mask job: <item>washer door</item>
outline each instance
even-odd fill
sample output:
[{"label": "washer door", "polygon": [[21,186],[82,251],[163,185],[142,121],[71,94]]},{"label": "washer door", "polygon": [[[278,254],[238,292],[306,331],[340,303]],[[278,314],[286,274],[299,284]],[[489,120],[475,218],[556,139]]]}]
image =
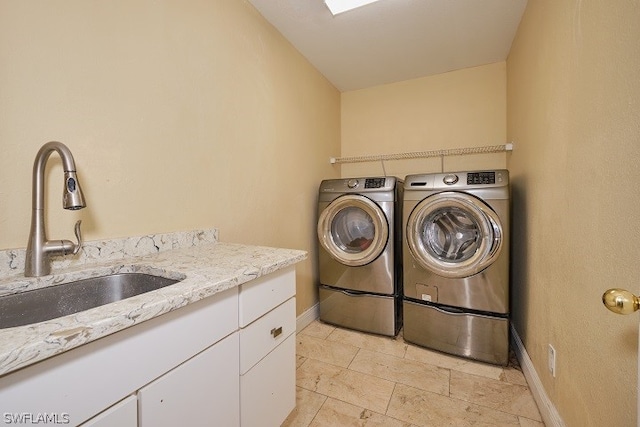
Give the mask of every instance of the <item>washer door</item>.
[{"label": "washer door", "polygon": [[320,244],[334,259],[348,266],[363,266],[373,261],[382,253],[386,246],[389,233],[388,223],[383,211],[372,201],[364,196],[356,195],[343,195],[334,200],[320,214],[317,228],[317,232]]},{"label": "washer door", "polygon": [[406,229],[407,244],[415,260],[424,268],[441,276],[453,278],[467,277],[482,271],[493,263],[500,253],[503,243],[502,225],[496,213],[481,200],[469,194],[456,192],[444,192],[425,198],[415,207],[408,219]]}]

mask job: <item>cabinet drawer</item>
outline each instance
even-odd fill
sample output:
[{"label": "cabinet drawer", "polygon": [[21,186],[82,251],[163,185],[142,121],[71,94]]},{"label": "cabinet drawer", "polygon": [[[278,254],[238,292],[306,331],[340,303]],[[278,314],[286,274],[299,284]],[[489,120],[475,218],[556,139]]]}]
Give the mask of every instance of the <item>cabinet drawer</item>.
[{"label": "cabinet drawer", "polygon": [[245,373],[267,354],[288,337],[295,332],[296,324],[295,308],[296,310],[295,298],[291,298],[284,303],[249,325],[245,328],[240,330],[240,370],[241,374]]},{"label": "cabinet drawer", "polygon": [[240,420],[243,427],[279,426],[294,408],[296,403],[295,370],[296,366],[295,359],[295,333],[291,335],[249,371],[240,377]]},{"label": "cabinet drawer", "polygon": [[239,319],[240,327],[244,327],[283,302],[295,295],[296,290],[295,277],[295,271],[294,267],[289,267],[278,271],[243,284],[240,286],[239,295]]}]

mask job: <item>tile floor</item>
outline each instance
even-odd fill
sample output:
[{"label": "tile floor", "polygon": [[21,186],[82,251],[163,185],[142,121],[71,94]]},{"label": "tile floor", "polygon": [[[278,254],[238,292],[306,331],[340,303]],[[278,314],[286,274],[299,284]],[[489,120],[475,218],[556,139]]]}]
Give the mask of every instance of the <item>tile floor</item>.
[{"label": "tile floor", "polygon": [[297,405],[283,425],[288,426],[380,426],[388,427],[441,426],[504,426],[539,427],[544,425],[525,379],[515,358],[504,368],[446,355],[406,343],[399,337],[394,339],[333,327],[316,320],[297,335]]}]

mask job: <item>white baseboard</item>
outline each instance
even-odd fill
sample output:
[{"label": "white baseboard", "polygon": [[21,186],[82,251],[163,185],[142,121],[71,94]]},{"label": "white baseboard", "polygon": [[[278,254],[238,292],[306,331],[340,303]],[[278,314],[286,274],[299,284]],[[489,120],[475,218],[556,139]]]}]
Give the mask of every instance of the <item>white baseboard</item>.
[{"label": "white baseboard", "polygon": [[296,326],[296,332],[300,333],[299,332],[307,326],[314,321],[319,318],[319,303],[317,303],[306,311],[297,317]]},{"label": "white baseboard", "polygon": [[547,427],[566,427],[557,410],[549,398],[544,389],[541,381],[525,348],[523,343],[512,324],[511,326],[512,338],[515,345],[515,352],[518,359],[524,375],[535,400],[543,420]]}]

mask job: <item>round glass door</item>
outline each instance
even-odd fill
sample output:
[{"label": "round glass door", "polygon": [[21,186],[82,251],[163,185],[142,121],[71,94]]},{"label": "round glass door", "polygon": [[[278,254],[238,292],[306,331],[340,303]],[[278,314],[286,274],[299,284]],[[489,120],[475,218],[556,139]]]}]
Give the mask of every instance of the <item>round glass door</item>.
[{"label": "round glass door", "polygon": [[443,192],[422,200],[414,209],[410,215],[407,224],[406,235],[408,246],[413,256],[422,267],[442,276],[458,278],[471,276],[487,268],[498,256],[502,247],[502,229],[499,218],[484,202],[468,194],[452,192]]},{"label": "round glass door", "polygon": [[389,232],[386,218],[382,210],[372,201],[364,196],[356,195],[345,195],[336,199],[325,209],[321,212],[318,223],[317,231],[320,244],[334,259],[348,266],[362,266],[374,261],[382,252],[386,246]]}]

